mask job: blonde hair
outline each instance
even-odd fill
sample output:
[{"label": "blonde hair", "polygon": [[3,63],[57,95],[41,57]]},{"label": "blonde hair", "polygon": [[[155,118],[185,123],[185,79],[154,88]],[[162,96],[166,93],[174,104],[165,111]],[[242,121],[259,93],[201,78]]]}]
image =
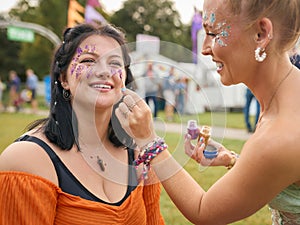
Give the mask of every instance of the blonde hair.
[{"label": "blonde hair", "polygon": [[228,6],[231,11],[234,15],[240,15],[243,11],[243,19],[247,24],[248,27],[252,26],[258,19],[265,17],[269,18],[273,22],[274,30],[274,38],[276,38],[276,48],[280,50],[286,51],[292,48],[296,43],[299,38],[300,32],[300,0],[239,0],[228,0]]}]

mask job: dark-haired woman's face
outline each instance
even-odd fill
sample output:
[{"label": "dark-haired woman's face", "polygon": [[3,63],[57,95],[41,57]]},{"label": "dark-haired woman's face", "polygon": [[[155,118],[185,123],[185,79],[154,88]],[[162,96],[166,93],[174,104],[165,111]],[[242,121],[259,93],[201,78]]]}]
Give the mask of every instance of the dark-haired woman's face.
[{"label": "dark-haired woman's face", "polygon": [[124,63],[122,51],[118,42],[111,37],[96,35],[92,35],[86,39],[81,43],[72,59],[67,71],[67,80],[64,88],[70,90],[73,97],[72,102],[73,106],[82,107],[91,106],[91,105],[97,109],[105,109],[112,106],[122,97],[121,89],[124,85],[126,77],[124,67]]}]

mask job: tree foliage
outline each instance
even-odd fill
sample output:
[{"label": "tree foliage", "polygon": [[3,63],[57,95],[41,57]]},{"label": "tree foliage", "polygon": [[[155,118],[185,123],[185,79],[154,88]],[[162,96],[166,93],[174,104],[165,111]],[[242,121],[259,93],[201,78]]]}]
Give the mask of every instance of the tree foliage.
[{"label": "tree foliage", "polygon": [[[183,48],[191,49],[190,27],[181,23],[179,13],[175,10],[174,3],[170,0],[149,0],[145,1],[137,0],[126,0],[122,8],[112,15],[107,14],[100,9],[97,10],[111,23],[121,27],[126,31],[128,42],[135,42],[137,34],[147,34],[157,36],[163,41],[168,42],[175,43]],[[1,45],[5,46],[0,53],[2,60],[0,63],[0,74],[7,74],[10,69],[15,69],[24,81],[25,77],[25,69],[31,67],[41,79],[49,72],[54,49],[55,48],[51,42],[45,38],[36,34],[34,43],[25,43],[10,41],[6,40],[6,29],[0,30],[0,37]],[[9,20],[19,20],[25,22],[37,23],[51,30],[61,38],[67,23],[68,0],[39,0],[37,6],[30,3],[38,1],[26,0],[19,0],[17,6],[9,12]],[[185,61],[185,57],[179,58],[182,56],[180,48],[178,48],[175,55],[173,51],[165,54],[165,55],[178,61]],[[76,0],[84,7],[86,0]]]},{"label": "tree foliage", "polygon": [[174,54],[174,52],[166,53],[167,56],[178,61],[185,61],[187,58],[180,58],[180,51],[184,48],[191,49],[190,26],[183,25],[180,19],[180,15],[176,10],[172,1],[168,0],[150,0],[146,1],[134,0],[128,0],[124,2],[123,7],[112,15],[110,21],[114,24],[123,28],[126,32],[126,37],[129,42],[135,42],[137,34],[146,34],[159,37],[161,41],[175,43],[179,45],[177,50],[179,54]]},{"label": "tree foliage", "polygon": [[[21,21],[26,22],[36,23],[45,27],[51,30],[57,35],[61,38],[62,30],[66,27],[68,2],[66,1],[44,0],[40,0],[38,6],[30,6],[30,0],[22,0],[18,3],[17,7],[11,10],[10,14],[12,18],[19,18]],[[21,50],[19,54],[20,58],[20,62],[27,68],[32,68],[41,79],[47,74],[49,74],[50,64],[52,59],[53,51],[55,47],[50,41],[42,36],[36,34],[34,43],[22,43]]]}]

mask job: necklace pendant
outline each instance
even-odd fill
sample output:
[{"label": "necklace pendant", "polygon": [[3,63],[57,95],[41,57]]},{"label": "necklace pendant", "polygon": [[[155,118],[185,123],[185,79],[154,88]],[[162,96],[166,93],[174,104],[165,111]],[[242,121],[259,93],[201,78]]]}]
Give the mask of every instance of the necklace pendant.
[{"label": "necklace pendant", "polygon": [[102,159],[99,158],[99,156],[97,156],[97,162],[102,172],[103,171],[104,172],[105,171],[105,167]]}]

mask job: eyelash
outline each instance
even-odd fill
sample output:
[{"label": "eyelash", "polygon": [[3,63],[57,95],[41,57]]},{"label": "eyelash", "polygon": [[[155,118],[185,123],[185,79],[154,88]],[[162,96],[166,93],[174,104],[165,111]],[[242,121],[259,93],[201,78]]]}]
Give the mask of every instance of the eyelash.
[{"label": "eyelash", "polygon": [[207,32],[206,35],[210,36],[215,37],[218,35],[216,34]]},{"label": "eyelash", "polygon": [[[95,63],[96,61],[95,59],[87,58],[89,59],[84,59],[80,61],[80,63],[89,64]],[[118,67],[122,67],[123,65],[121,62],[117,61],[112,61],[109,63],[111,66]]]},{"label": "eyelash", "polygon": [[96,61],[93,59],[83,59],[83,60],[79,62],[81,63],[93,63]]},{"label": "eyelash", "polygon": [[114,66],[121,67],[122,67],[122,63],[121,63],[117,61],[112,61],[110,64]]}]

